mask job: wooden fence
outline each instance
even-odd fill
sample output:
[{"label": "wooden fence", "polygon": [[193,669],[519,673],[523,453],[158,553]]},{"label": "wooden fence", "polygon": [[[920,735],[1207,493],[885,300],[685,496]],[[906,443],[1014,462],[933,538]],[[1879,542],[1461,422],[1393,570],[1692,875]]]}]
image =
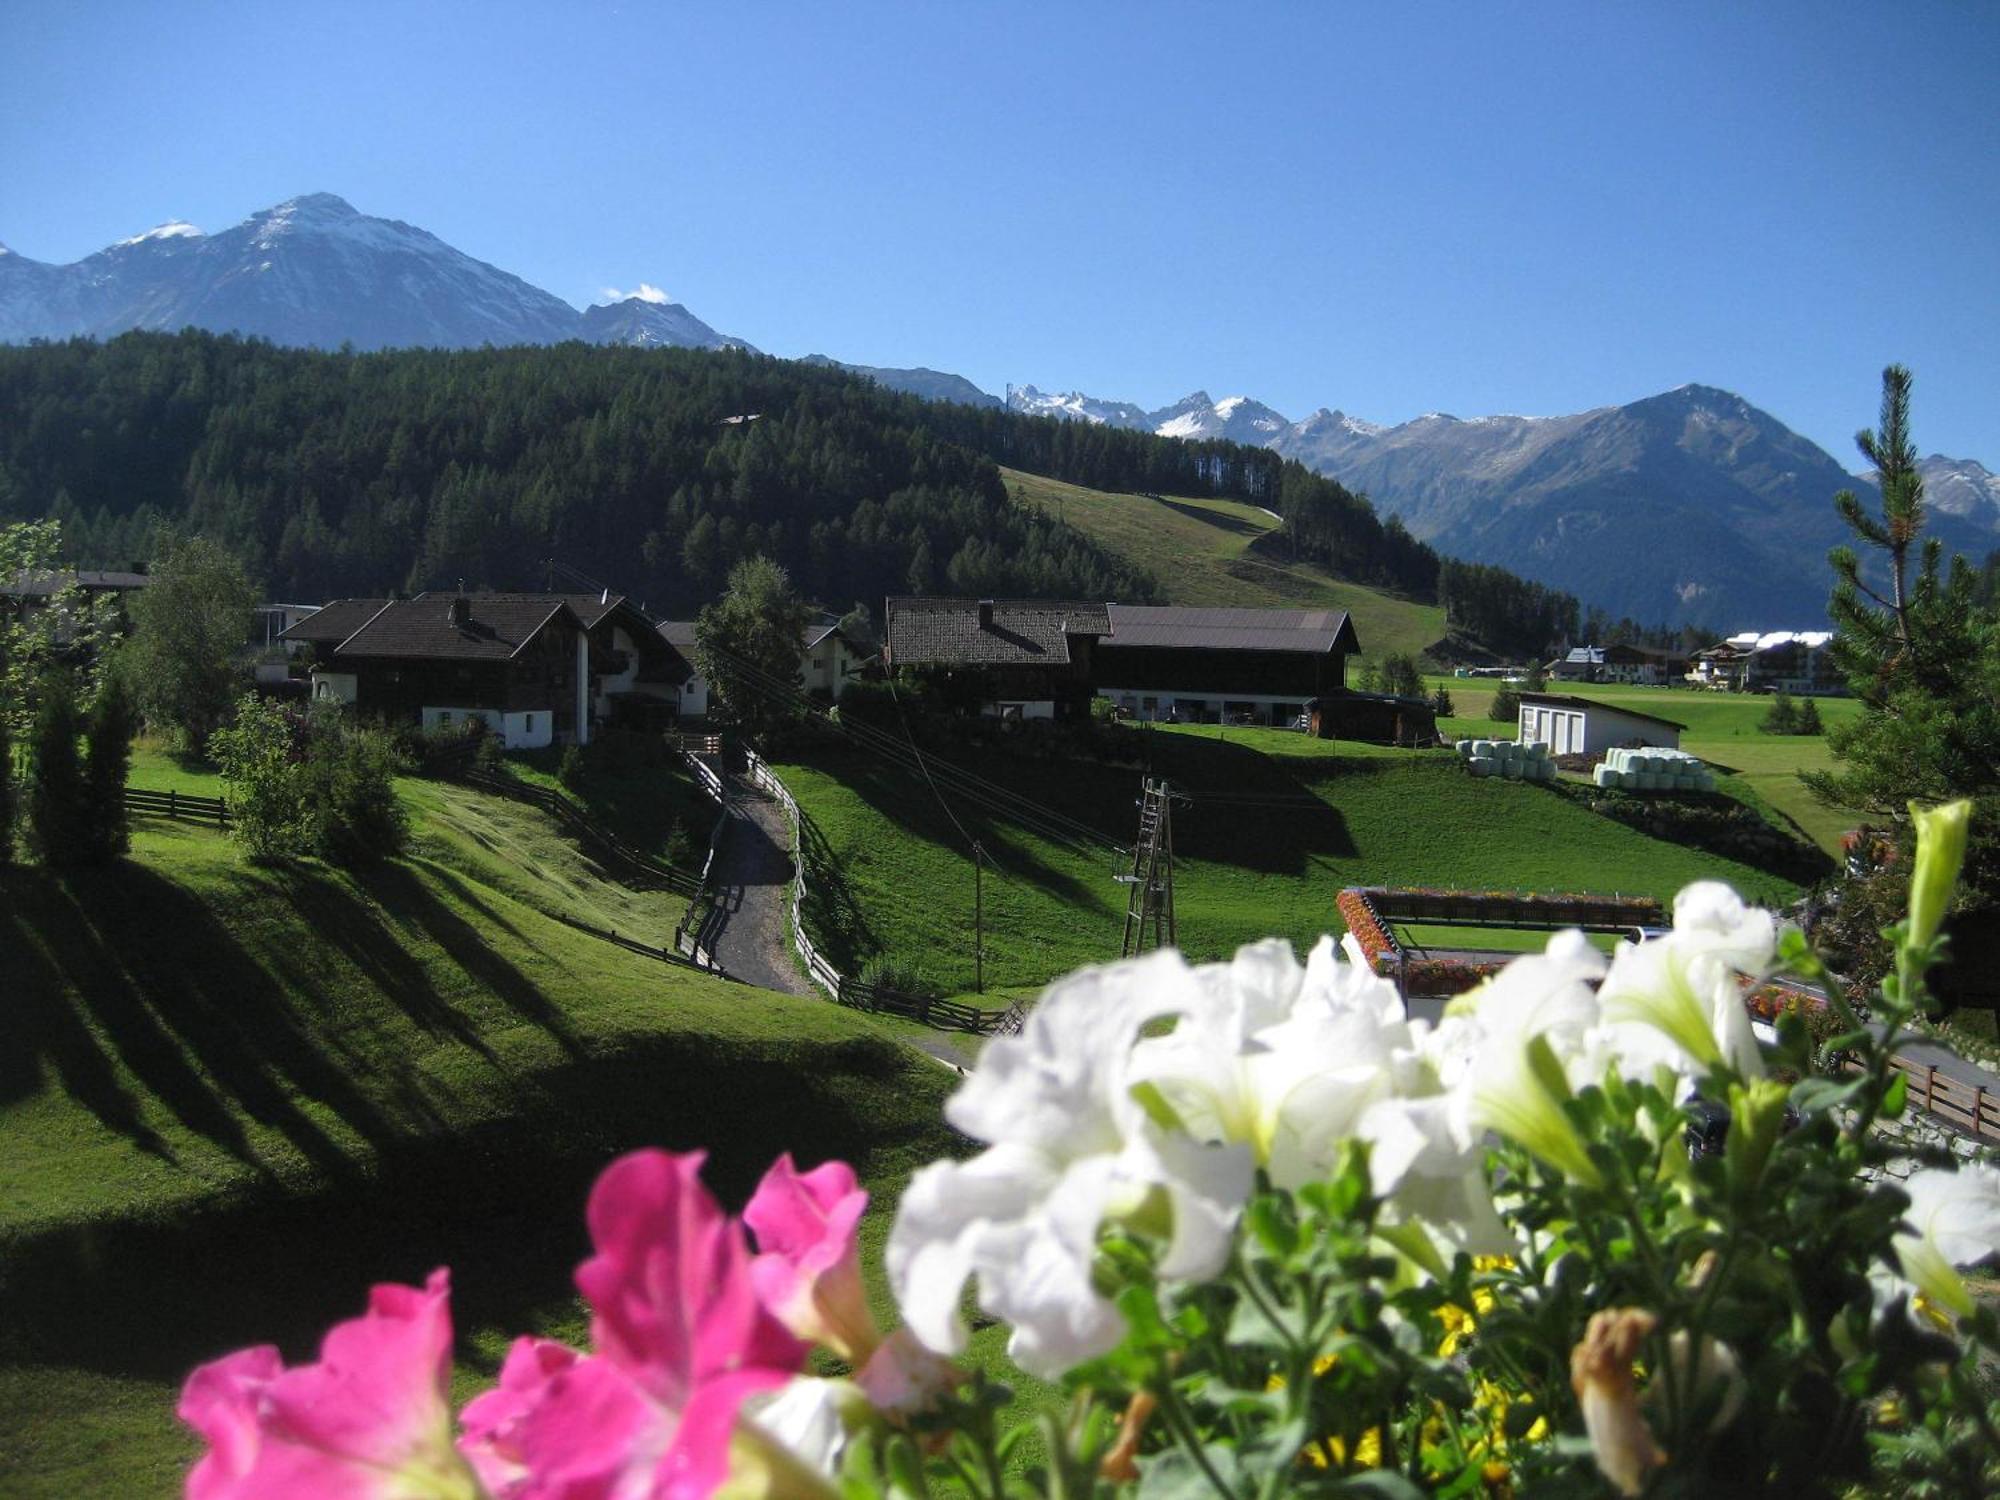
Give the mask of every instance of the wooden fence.
[{"label": "wooden fence", "polygon": [[723,737],[715,733],[701,734],[679,731],[667,731],[663,738],[670,749],[684,756],[713,755],[721,754]]},{"label": "wooden fence", "polygon": [[467,770],[459,777],[464,783],[547,810],[572,834],[593,845],[640,876],[656,880],[677,894],[694,897],[699,885],[697,876],[643,853],[598,824],[582,808],[559,792],[527,785],[482,771]]},{"label": "wooden fence", "polygon": [[999,1030],[1012,1011],[988,1011],[960,1002],[911,996],[842,975],[813,943],[803,923],[802,910],[807,887],[801,840],[801,814],[794,798],[756,752],[746,750],[751,783],[771,795],[785,812],[791,835],[791,854],[795,872],[791,896],[790,921],[795,947],[811,978],[835,1002],[858,1009],[903,1016],[939,1028],[989,1034]]},{"label": "wooden fence", "polygon": [[1953,1078],[1929,1063],[1916,1061],[1900,1054],[1891,1059],[1893,1067],[1906,1078],[1908,1105],[1933,1116],[1984,1142],[2000,1141],[2000,1093]]},{"label": "wooden fence", "polygon": [[[717,969],[710,947],[711,927],[720,913],[714,902],[713,879],[721,843],[732,814],[727,788],[718,772],[693,750],[681,750],[680,754],[695,780],[718,804],[718,815],[712,831],[709,847],[693,892],[674,935],[675,950],[707,969]],[[710,736],[717,748],[710,753],[719,753],[719,737]]]},{"label": "wooden fence", "polygon": [[128,811],[213,823],[219,828],[226,829],[230,820],[225,799],[200,796],[170,790],[165,792],[129,787],[123,789],[124,805]]}]

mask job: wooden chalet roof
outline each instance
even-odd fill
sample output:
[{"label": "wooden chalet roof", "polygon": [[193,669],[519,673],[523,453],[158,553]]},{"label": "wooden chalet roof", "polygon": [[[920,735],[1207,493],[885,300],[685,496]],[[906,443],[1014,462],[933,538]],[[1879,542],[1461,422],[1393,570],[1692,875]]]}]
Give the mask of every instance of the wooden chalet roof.
[{"label": "wooden chalet roof", "polygon": [[1688,726],[1682,723],[1613,703],[1571,695],[1523,691],[1518,694],[1519,701],[1524,704],[1578,708],[1593,711],[1611,713],[1661,724],[1679,730],[1686,730]]},{"label": "wooden chalet roof", "polygon": [[1293,652],[1325,655],[1337,649],[1358,653],[1358,641],[1347,612],[1334,610],[1304,611],[1246,608],[1212,608],[1108,605],[1111,634],[1102,644],[1108,648],[1160,648]]},{"label": "wooden chalet roof", "polygon": [[278,638],[285,641],[311,642],[317,644],[337,645],[353,634],[391,602],[386,598],[334,600],[282,632]]},{"label": "wooden chalet roof", "polygon": [[565,620],[580,628],[582,623],[559,595],[469,595],[469,617],[463,622],[453,620],[453,596],[440,593],[387,605],[338,646],[335,655],[342,657],[477,660],[506,660],[514,657],[548,626]]},{"label": "wooden chalet roof", "polygon": [[1071,638],[1105,637],[1112,632],[1107,606],[1082,601],[988,600],[924,597],[891,597],[886,601],[885,656],[892,665],[1067,665],[1071,660]]}]

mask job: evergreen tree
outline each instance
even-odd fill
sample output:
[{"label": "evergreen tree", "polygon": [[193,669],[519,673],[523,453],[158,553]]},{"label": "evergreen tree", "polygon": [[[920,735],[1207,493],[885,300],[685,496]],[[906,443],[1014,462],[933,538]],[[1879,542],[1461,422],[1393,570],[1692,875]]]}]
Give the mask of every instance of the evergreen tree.
[{"label": "evergreen tree", "polygon": [[1488,716],[1496,723],[1518,723],[1520,707],[1519,689],[1512,683],[1504,680],[1492,699]]},{"label": "evergreen tree", "polygon": [[1432,708],[1436,718],[1455,717],[1455,708],[1451,694],[1447,687],[1440,685],[1432,696]]},{"label": "evergreen tree", "polygon": [[12,862],[13,855],[15,808],[15,785],[13,748],[8,715],[0,712],[0,868]]},{"label": "evergreen tree", "polygon": [[1759,725],[1760,731],[1768,734],[1791,735],[1800,733],[1798,711],[1789,693],[1780,689]]},{"label": "evergreen tree", "polygon": [[34,726],[31,768],[26,809],[29,843],[42,863],[52,867],[68,867],[89,861],[92,853],[92,806],[77,742],[82,728],[77,710],[73,682],[45,682]]},{"label": "evergreen tree", "polygon": [[108,674],[91,712],[86,729],[87,759],[84,771],[89,812],[89,861],[102,864],[125,853],[129,847],[129,822],[123,795],[129,771],[135,716],[121,677],[115,670]]},{"label": "evergreen tree", "polygon": [[1806,697],[1800,707],[1793,732],[1801,736],[1818,736],[1824,734],[1824,726],[1820,712],[1817,707],[1816,698]]}]

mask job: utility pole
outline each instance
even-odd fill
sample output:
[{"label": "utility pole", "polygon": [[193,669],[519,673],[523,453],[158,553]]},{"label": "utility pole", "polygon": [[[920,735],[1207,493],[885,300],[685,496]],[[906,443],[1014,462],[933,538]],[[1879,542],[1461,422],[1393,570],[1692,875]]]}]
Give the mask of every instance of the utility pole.
[{"label": "utility pole", "polygon": [[1144,779],[1139,834],[1134,846],[1132,872],[1114,877],[1128,886],[1128,903],[1120,957],[1132,957],[1151,948],[1178,946],[1174,905],[1171,806],[1175,796],[1167,780]]},{"label": "utility pole", "polygon": [[975,860],[975,992],[983,995],[983,867],[985,854],[982,843],[975,841],[973,847]]}]

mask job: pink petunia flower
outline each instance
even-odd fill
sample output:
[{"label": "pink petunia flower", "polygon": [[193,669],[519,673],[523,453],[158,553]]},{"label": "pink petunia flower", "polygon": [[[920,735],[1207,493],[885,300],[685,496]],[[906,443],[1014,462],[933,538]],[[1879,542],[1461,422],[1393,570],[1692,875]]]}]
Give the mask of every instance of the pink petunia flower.
[{"label": "pink petunia flower", "polygon": [[860,1271],[857,1231],[869,1200],[850,1165],[834,1160],[801,1175],[788,1152],[770,1167],[744,1211],[744,1220],[754,1235],[760,1252],[751,1266],[752,1283],[764,1307],[799,1338],[824,1345],[857,1368],[866,1363],[882,1338],[867,1305]]},{"label": "pink petunia flower", "polygon": [[323,1339],[318,1362],[286,1370],[275,1347],[248,1348],[196,1368],[184,1384],[178,1414],[206,1440],[209,1449],[188,1475],[187,1500],[475,1500],[482,1493],[472,1471],[453,1446],[448,1386],[452,1340],[448,1272],[439,1268],[422,1289],[389,1283],[374,1287],[364,1316],[337,1324]]},{"label": "pink petunia flower", "polygon": [[577,1284],[591,1307],[594,1354],[585,1356],[546,1341],[520,1339],[509,1353],[498,1388],[467,1405],[465,1453],[499,1500],[707,1500],[731,1473],[732,1448],[745,1442],[737,1417],[746,1398],[782,1387],[802,1367],[807,1349],[761,1306],[750,1279],[751,1254],[740,1224],[724,1215],[698,1179],[704,1155],[647,1150],[618,1159],[600,1176],[588,1202],[587,1221],[597,1253],[578,1267]]}]

